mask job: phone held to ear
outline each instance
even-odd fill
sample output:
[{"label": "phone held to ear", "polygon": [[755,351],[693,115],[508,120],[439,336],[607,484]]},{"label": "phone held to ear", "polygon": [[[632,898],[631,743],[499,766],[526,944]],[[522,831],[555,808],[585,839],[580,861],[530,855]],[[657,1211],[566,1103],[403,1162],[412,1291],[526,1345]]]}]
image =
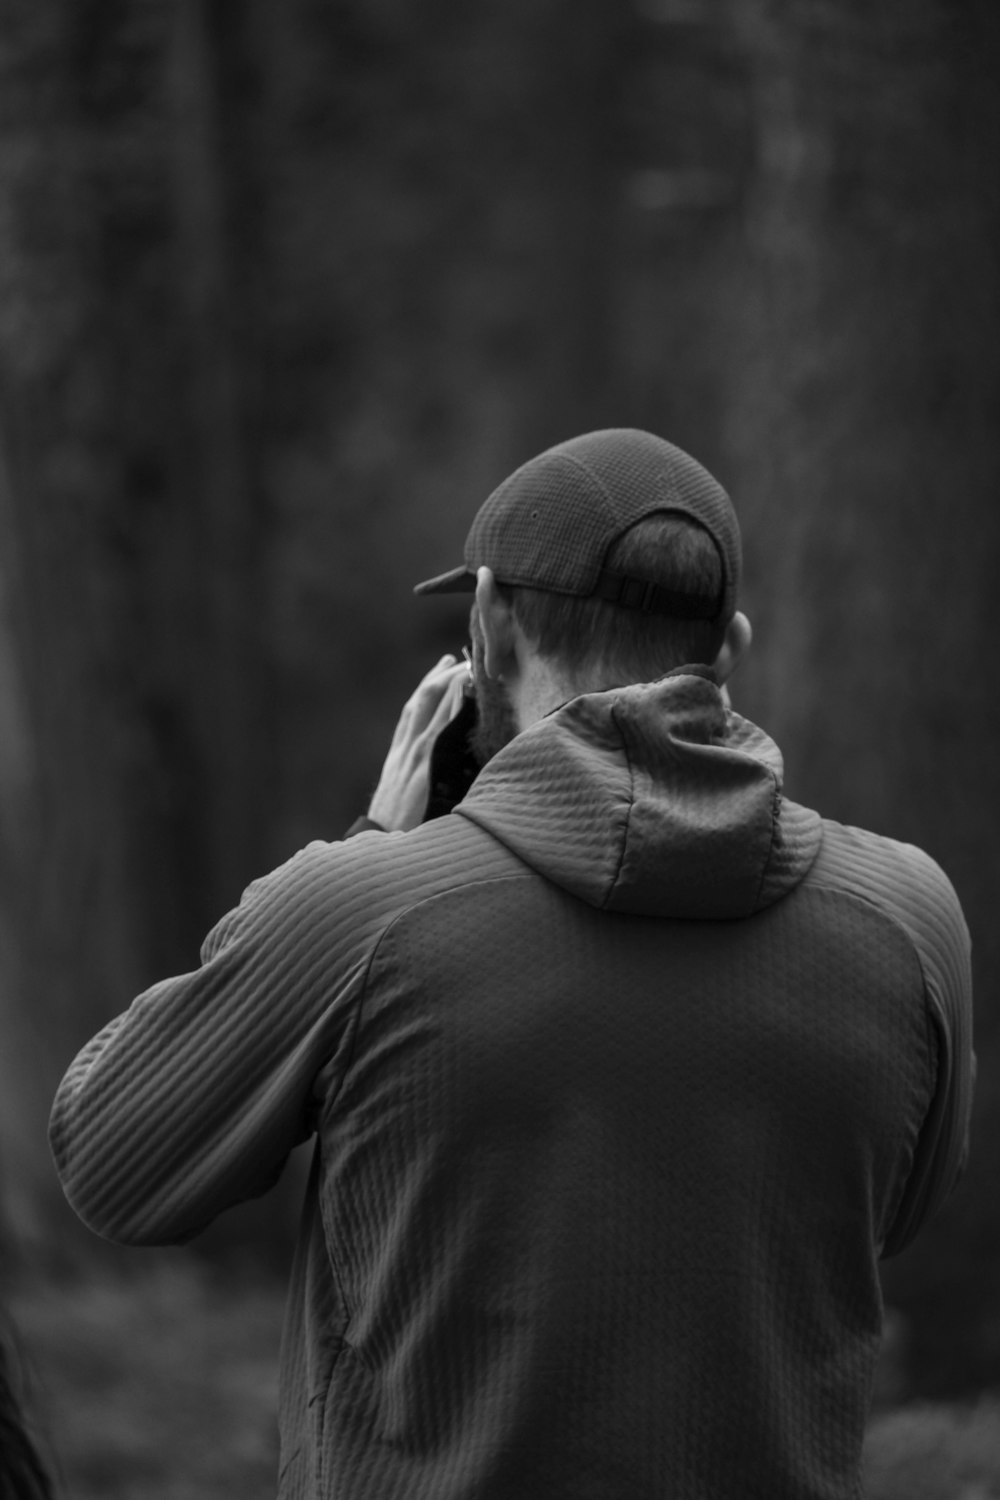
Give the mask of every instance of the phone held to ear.
[{"label": "phone held to ear", "polygon": [[424,823],[446,814],[465,797],[480,768],[470,746],[470,736],[476,721],[476,705],[474,692],[470,688],[463,696],[460,710],[438,735],[431,754],[429,773],[429,796],[423,819]]}]

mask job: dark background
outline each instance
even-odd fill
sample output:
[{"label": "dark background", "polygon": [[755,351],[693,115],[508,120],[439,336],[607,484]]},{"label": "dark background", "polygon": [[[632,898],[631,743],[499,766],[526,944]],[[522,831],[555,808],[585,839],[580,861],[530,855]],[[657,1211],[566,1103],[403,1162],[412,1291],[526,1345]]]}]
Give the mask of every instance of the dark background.
[{"label": "dark background", "polygon": [[[998,388],[1000,7],[988,0],[478,0],[2,0],[0,24],[0,1164],[5,1255],[65,1270],[100,1252],[61,1200],[44,1143],[51,1093],[78,1046],[152,980],[194,966],[200,939],[249,881],[314,837],[336,837],[365,805],[403,697],[433,659],[464,641],[464,609],[411,597],[412,582],[456,563],[470,515],[504,474],[545,446],[597,425],[643,425],[690,449],[729,487],[743,520],[754,650],[732,686],[735,703],[784,745],[789,793],[834,817],[925,846],[955,882],[974,936],[980,1076],[972,1164],[956,1199],[885,1278],[906,1332],[905,1392],[958,1395],[1000,1382],[997,1007],[1000,794],[994,614],[1000,547]],[[200,1253],[282,1266],[297,1209],[295,1177],[282,1194],[209,1233]]]}]

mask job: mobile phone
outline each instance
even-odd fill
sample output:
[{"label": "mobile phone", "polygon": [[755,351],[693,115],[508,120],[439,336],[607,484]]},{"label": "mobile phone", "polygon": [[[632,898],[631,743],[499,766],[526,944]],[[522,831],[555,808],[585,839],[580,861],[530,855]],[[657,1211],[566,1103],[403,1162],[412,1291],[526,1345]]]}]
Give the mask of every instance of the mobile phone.
[{"label": "mobile phone", "polygon": [[463,696],[460,710],[438,735],[433,747],[430,760],[428,801],[422,821],[426,822],[446,814],[465,797],[480,768],[470,745],[470,736],[476,724],[476,702],[471,683]]}]

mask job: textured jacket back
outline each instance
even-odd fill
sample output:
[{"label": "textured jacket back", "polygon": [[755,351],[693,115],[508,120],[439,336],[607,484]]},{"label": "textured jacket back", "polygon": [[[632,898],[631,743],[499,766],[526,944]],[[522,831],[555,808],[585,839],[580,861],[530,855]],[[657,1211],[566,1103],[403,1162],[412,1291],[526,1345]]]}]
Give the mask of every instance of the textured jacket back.
[{"label": "textured jacket back", "polygon": [[373,962],[344,1084],[322,1116],[319,1195],[326,1249],[310,1275],[324,1306],[302,1308],[329,1335],[307,1392],[323,1472],[313,1493],[355,1497],[701,1497],[852,1496],[881,1319],[875,1255],[898,1205],[935,1080],[918,964],[904,935],[866,903],[810,886],[745,922],[662,921],[596,912],[522,869],[503,874],[467,827],[447,842],[459,867],[490,872],[407,911],[384,937]]},{"label": "textured jacket back", "polygon": [[229,1203],[268,1186],[295,1140],[318,1135],[282,1348],[282,1495],[289,1500],[748,1500],[854,1500],[860,1492],[861,1445],[881,1326],[878,1255],[904,1246],[950,1189],[963,1162],[969,1091],[968,937],[949,882],[920,851],[827,822],[783,798],[781,756],[763,733],[726,710],[716,687],[698,673],[575,701],[520,736],[485,769],[457,813],[409,833],[312,846],[255,887],[207,940],[201,970],[155,987],[80,1055],[55,1101],[52,1141],[68,1195],[88,1222],[115,1238],[147,1242],[189,1235]]}]

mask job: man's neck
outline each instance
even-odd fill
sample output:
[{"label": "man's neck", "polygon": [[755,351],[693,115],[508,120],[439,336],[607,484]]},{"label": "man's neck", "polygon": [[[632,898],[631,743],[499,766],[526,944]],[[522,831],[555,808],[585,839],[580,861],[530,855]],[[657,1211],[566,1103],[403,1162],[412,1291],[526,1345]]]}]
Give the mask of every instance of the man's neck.
[{"label": "man's neck", "polygon": [[571,680],[566,674],[555,669],[550,661],[533,654],[526,660],[523,670],[516,679],[508,684],[512,703],[520,732],[552,712],[570,699],[587,692],[601,691],[609,685],[597,679]]}]

